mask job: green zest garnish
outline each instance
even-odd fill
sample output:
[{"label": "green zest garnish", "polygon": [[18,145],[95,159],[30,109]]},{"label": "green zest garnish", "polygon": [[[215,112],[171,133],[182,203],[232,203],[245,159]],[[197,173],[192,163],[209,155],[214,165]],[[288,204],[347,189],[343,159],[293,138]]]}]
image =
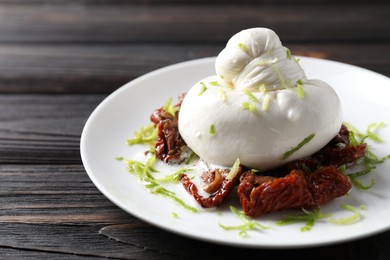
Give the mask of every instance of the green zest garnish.
[{"label": "green zest garnish", "polygon": [[261,84],[259,88],[259,90],[261,93],[265,93],[267,90],[265,84]]},{"label": "green zest garnish", "polygon": [[155,127],[153,123],[152,123],[148,125],[135,132],[133,138],[127,140],[127,144],[129,145],[140,144],[145,144],[150,146],[154,146],[154,144],[157,138],[158,131]]},{"label": "green zest garnish", "polygon": [[284,160],[291,156],[294,153],[300,149],[306,144],[312,140],[315,136],[314,132],[313,134],[311,134],[302,140],[297,146],[292,148],[292,149],[288,151],[283,154],[282,159]]},{"label": "green zest garnish", "polygon": [[358,177],[363,176],[370,173],[376,167],[369,167],[365,169],[357,172],[348,174],[348,176],[353,184],[355,186],[361,190],[367,190],[374,186],[376,184],[376,180],[372,178],[370,184],[366,185],[363,184],[358,178]]},{"label": "green zest garnish", "polygon": [[[125,160],[126,165],[129,172],[135,174],[139,180],[145,183],[145,188],[149,190],[151,193],[160,195],[166,197],[170,198],[176,202],[184,208],[193,212],[197,212],[197,209],[187,204],[182,200],[176,196],[174,192],[170,191],[165,188],[159,183],[162,180],[154,179],[153,173],[159,172],[152,167],[155,162],[156,158],[155,156],[151,156],[145,164],[134,160]],[[165,181],[176,181],[176,178],[181,175],[184,171],[184,169],[178,171],[178,172],[166,177]]]},{"label": "green zest garnish", "polygon": [[220,223],[219,222],[219,226],[225,230],[229,231],[232,230],[238,230],[239,232],[239,236],[241,237],[245,237],[247,236],[247,232],[251,230],[256,231],[258,231],[269,228],[268,226],[265,226],[254,220],[247,217],[243,212],[238,210],[234,207],[230,205],[230,210],[241,219],[242,224],[233,226],[228,225],[224,225]]},{"label": "green zest garnish", "polygon": [[243,92],[251,101],[257,102],[259,101],[257,97],[254,95],[253,94],[250,90],[246,89],[244,89]]},{"label": "green zest garnish", "polygon": [[255,104],[248,102],[243,102],[242,104],[242,108],[245,110],[249,110],[251,112],[256,112],[256,108]]},{"label": "green zest garnish", "polygon": [[211,135],[215,135],[216,131],[215,133],[215,125],[213,124],[211,124],[209,130],[209,134]]},{"label": "green zest garnish", "polygon": [[386,125],[382,122],[378,122],[380,123],[372,123],[367,127],[366,134],[367,138],[380,143],[381,142],[383,142],[383,140],[376,134],[374,132],[381,128],[382,128]]},{"label": "green zest garnish", "polygon": [[286,54],[288,59],[292,59],[292,57],[290,49],[286,48]]},{"label": "green zest garnish", "polygon": [[187,172],[194,170],[190,168],[180,168],[179,170],[173,173],[162,178],[157,179],[155,180],[161,183],[178,183],[182,175],[183,174]]},{"label": "green zest garnish", "polygon": [[207,89],[206,85],[202,82],[200,82],[201,86],[201,90],[199,91],[198,96],[201,96]]},{"label": "green zest garnish", "polygon": [[270,94],[266,94],[264,97],[262,108],[263,112],[264,111],[268,110],[270,99]]},{"label": "green zest garnish", "polygon": [[186,165],[187,163],[187,165],[191,163],[194,158],[197,157],[196,153],[192,151],[191,151],[190,155],[188,157],[185,162]]},{"label": "green zest garnish", "polygon": [[304,97],[303,82],[302,80],[298,80],[296,84],[297,88],[297,93],[299,98],[303,99]]},{"label": "green zest garnish", "polygon": [[[370,183],[366,185],[361,182],[358,178],[365,175],[369,174],[373,170],[375,169],[377,164],[383,163],[388,159],[390,159],[390,154],[380,158],[372,152],[371,148],[367,144],[365,155],[363,159],[363,163],[364,169],[357,172],[351,173],[348,174],[352,183],[361,190],[367,190],[374,186],[377,180],[373,179],[372,178]],[[344,125],[348,127],[349,133],[349,140],[351,145],[355,146],[361,144],[368,139],[377,142],[382,142],[382,139],[374,132],[386,125],[382,122],[378,123],[372,123],[366,128],[366,133],[362,133],[354,127],[344,121]]]},{"label": "green zest garnish", "polygon": [[173,116],[175,116],[175,112],[176,112],[174,107],[171,103],[172,101],[172,97],[170,97],[164,105],[163,108],[165,111]]},{"label": "green zest garnish", "polygon": [[240,162],[239,158],[237,158],[237,159],[233,165],[229,173],[226,177],[227,180],[232,180],[237,175],[239,170]]},{"label": "green zest garnish", "polygon": [[247,54],[248,54],[248,48],[245,44],[240,42],[239,44],[238,42],[238,47],[244,52]]},{"label": "green zest garnish", "polygon": [[119,161],[123,161],[124,159],[124,157],[120,156],[116,157],[115,159]]},{"label": "green zest garnish", "polygon": [[175,218],[179,218],[178,214],[175,212],[171,212],[171,216]]},{"label": "green zest garnish", "polygon": [[217,81],[213,81],[208,83],[211,85],[214,86],[219,86],[218,82]]},{"label": "green zest garnish", "polygon": [[342,204],[341,203],[340,208],[353,212],[354,214],[348,217],[337,219],[332,218],[328,221],[335,224],[349,224],[354,223],[360,220],[360,214],[359,209],[351,205],[347,204]]},{"label": "green zest garnish", "polygon": [[218,90],[219,95],[220,99],[224,102],[226,101],[226,95],[222,87],[219,87]]},{"label": "green zest garnish", "polygon": [[[376,122],[369,124],[366,130],[366,133],[364,133],[360,132],[357,128],[346,122],[343,122],[343,124],[347,127],[350,132],[353,132],[354,137],[361,139],[361,141],[364,141],[364,139],[369,139],[380,143],[383,140],[374,132],[377,131],[379,129],[384,127],[386,125],[382,122]],[[353,140],[351,141],[355,141],[357,140]]]},{"label": "green zest garnish", "polygon": [[280,84],[281,84],[282,88],[286,89],[288,88],[288,84],[287,84],[285,79],[281,72],[280,72],[279,68],[275,67],[277,66],[276,65],[272,66],[272,68],[274,71],[279,80]]},{"label": "green zest garnish", "polygon": [[292,224],[300,222],[305,222],[305,225],[299,229],[303,232],[311,230],[315,223],[317,221],[321,219],[329,217],[331,215],[328,215],[322,214],[319,208],[314,208],[312,211],[306,210],[302,208],[302,209],[304,213],[302,214],[294,214],[286,215],[280,220],[275,223],[278,225],[285,225]]}]

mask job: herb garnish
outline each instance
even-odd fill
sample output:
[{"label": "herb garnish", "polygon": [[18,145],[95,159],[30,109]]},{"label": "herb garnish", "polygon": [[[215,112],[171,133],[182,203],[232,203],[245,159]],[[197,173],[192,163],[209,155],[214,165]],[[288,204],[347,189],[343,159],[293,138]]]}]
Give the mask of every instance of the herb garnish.
[{"label": "herb garnish", "polygon": [[242,211],[237,210],[234,206],[230,206],[230,210],[236,215],[239,217],[242,223],[241,225],[237,225],[233,226],[229,225],[224,225],[219,222],[219,226],[223,228],[225,230],[238,230],[239,232],[238,236],[243,237],[247,237],[247,231],[248,231],[252,230],[257,231],[269,228],[270,227],[261,224],[253,219],[251,219],[245,215]]},{"label": "herb garnish", "polygon": [[267,93],[264,97],[262,108],[263,111],[269,110],[268,109],[270,101],[270,94]]},{"label": "herb garnish", "polygon": [[189,169],[181,169],[177,172],[165,178],[160,179],[156,179],[152,174],[158,172],[157,170],[152,167],[155,162],[156,158],[154,155],[149,158],[145,164],[138,161],[132,160],[125,160],[126,165],[129,172],[135,174],[139,180],[145,183],[145,188],[149,190],[151,193],[160,195],[166,197],[170,198],[176,202],[184,208],[193,212],[197,212],[197,209],[187,204],[177,196],[174,192],[170,191],[162,186],[159,182],[167,182],[169,181],[176,182],[184,171]]},{"label": "herb garnish", "polygon": [[165,111],[175,117],[175,113],[176,113],[174,106],[170,103],[172,103],[172,97],[170,97],[164,105],[163,108]]},{"label": "herb garnish", "polygon": [[286,48],[286,54],[288,59],[292,59],[292,57],[290,49]]},{"label": "herb garnish", "polygon": [[226,101],[226,95],[222,87],[219,87],[218,90],[219,95],[220,99],[224,102]]},{"label": "herb garnish", "polygon": [[299,144],[283,154],[282,159],[284,160],[291,156],[294,153],[300,149],[306,144],[312,140],[315,136],[315,134],[313,133],[311,134],[302,140]]},{"label": "herb garnish", "polygon": [[356,222],[360,220],[360,214],[359,209],[351,205],[347,204],[342,204],[341,203],[340,208],[353,212],[354,214],[348,217],[337,219],[332,218],[328,221],[334,224],[350,224]]},{"label": "herb garnish", "polygon": [[249,110],[249,111],[254,113],[255,111],[256,113],[256,108],[255,104],[254,104],[250,102],[243,102],[242,104],[242,108],[245,110]]},{"label": "herb garnish", "polygon": [[[381,158],[374,154],[371,148],[367,144],[365,155],[363,159],[363,169],[357,172],[348,173],[352,183],[361,190],[367,190],[374,186],[377,180],[373,179],[372,178],[370,183],[366,185],[361,182],[361,181],[357,178],[368,174],[375,169],[377,164],[382,164],[388,159],[390,159],[390,154],[389,154]],[[354,127],[344,121],[344,125],[348,127],[349,133],[349,138],[350,144],[355,146],[361,144],[368,139],[379,143],[383,140],[374,132],[386,125],[382,122],[376,123],[372,123],[366,128],[366,133],[362,133]]]},{"label": "herb garnish", "polygon": [[297,93],[299,98],[303,99],[304,97],[303,82],[302,80],[298,80],[296,83],[297,89]]},{"label": "herb garnish", "polygon": [[129,145],[140,144],[144,144],[150,146],[154,146],[154,144],[157,138],[158,131],[155,127],[153,123],[150,124],[144,127],[141,127],[141,129],[137,131],[135,131],[134,136],[133,138],[127,140],[127,144]]},{"label": "herb garnish", "polygon": [[215,135],[216,134],[215,129],[215,125],[213,124],[211,124],[209,130],[209,134],[211,135]]},{"label": "herb garnish", "polygon": [[206,85],[202,82],[200,82],[201,86],[201,90],[199,91],[198,96],[201,96],[207,89]]},{"label": "herb garnish", "polygon": [[254,95],[253,94],[249,89],[245,88],[243,91],[244,94],[252,101],[257,102],[259,101],[257,97]]},{"label": "herb garnish", "polygon": [[245,44],[240,42],[239,44],[238,42],[238,47],[244,52],[247,54],[248,54],[248,48]]},{"label": "herb garnish", "polygon": [[310,211],[303,208],[302,207],[303,214],[292,214],[286,215],[280,220],[275,223],[278,225],[285,225],[292,224],[300,222],[305,222],[305,225],[299,229],[303,232],[311,230],[315,223],[315,222],[319,220],[331,216],[321,213],[320,209],[317,207]]}]

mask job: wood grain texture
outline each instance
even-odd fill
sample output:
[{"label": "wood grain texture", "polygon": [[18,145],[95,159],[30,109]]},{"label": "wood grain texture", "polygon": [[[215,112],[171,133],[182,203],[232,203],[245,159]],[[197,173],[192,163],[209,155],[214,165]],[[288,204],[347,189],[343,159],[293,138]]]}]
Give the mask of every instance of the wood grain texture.
[{"label": "wood grain texture", "polygon": [[390,40],[390,35],[388,31],[390,4],[375,4],[361,4],[346,5],[332,4],[279,4],[275,5],[261,4],[226,4],[222,6],[218,4],[194,4],[188,5],[168,4],[151,6],[144,4],[124,5],[118,6],[110,4],[89,5],[88,7],[81,5],[0,5],[0,43],[7,43],[23,42],[28,43],[40,43],[44,42],[59,43],[143,43],[147,42],[164,43],[224,43],[232,35],[242,29],[253,27],[267,27],[275,30],[284,41],[327,42],[335,41],[340,42],[346,41],[361,42],[384,41]]},{"label": "wood grain texture", "polygon": [[[194,59],[215,56],[223,49],[224,44],[143,44],[117,45],[113,44],[105,45],[61,45],[55,46],[47,44],[37,45],[19,45],[0,45],[0,93],[104,93],[108,94],[131,80],[156,69],[176,63]],[[390,58],[390,43],[378,44],[357,44],[335,43],[330,44],[296,43],[285,42],[285,46],[291,49],[293,54],[335,60],[366,68],[385,75],[390,75],[390,68],[389,64]]]},{"label": "wood grain texture", "polygon": [[0,163],[29,163],[34,164],[57,163],[81,163],[79,146],[81,132],[88,117],[93,110],[101,101],[105,96],[97,95],[63,95],[59,96],[53,95],[0,95]]},{"label": "wood grain texture", "polygon": [[390,6],[389,0],[246,0],[240,1],[226,0],[0,0],[0,255],[0,259],[168,259],[221,259],[225,258],[276,259],[296,258],[305,259],[389,259],[388,251],[389,232],[335,245],[291,250],[271,250],[230,247],[196,240],[168,232],[148,224],[118,208],[101,193],[90,180],[81,162],[79,146],[81,133],[88,116],[107,95],[132,79],[159,68],[179,62],[217,55],[231,36],[240,30],[257,26],[269,27],[278,33],[283,43],[292,50],[293,54],[334,60],[360,66],[390,76],[390,35],[388,30]]}]

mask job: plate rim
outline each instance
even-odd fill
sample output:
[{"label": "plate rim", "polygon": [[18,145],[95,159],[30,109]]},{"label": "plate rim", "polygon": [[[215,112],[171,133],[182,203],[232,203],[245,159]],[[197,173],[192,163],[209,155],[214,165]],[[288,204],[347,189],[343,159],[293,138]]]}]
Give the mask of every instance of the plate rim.
[{"label": "plate rim", "polygon": [[[287,245],[285,244],[279,245],[271,244],[251,244],[239,243],[232,241],[225,241],[217,240],[207,237],[201,237],[177,230],[166,226],[162,224],[153,222],[141,214],[130,210],[119,203],[115,197],[102,186],[93,173],[88,161],[87,162],[86,145],[86,136],[89,130],[91,122],[99,115],[99,111],[105,107],[106,103],[108,103],[118,95],[125,91],[129,91],[133,86],[136,87],[137,83],[151,76],[155,76],[177,68],[181,68],[184,66],[193,66],[198,63],[206,63],[214,61],[216,57],[217,56],[188,60],[168,65],[148,72],[138,77],[131,80],[115,90],[104,98],[93,110],[86,121],[81,133],[80,142],[80,152],[82,163],[87,174],[96,188],[107,198],[114,204],[121,209],[139,219],[146,222],[151,225],[181,236],[187,237],[216,244],[248,248],[255,248],[282,249],[307,248],[321,246],[332,245],[355,240],[381,233],[390,230],[390,225],[386,228],[372,230],[369,232],[361,233],[360,235],[344,238],[307,244],[302,244],[296,243]],[[390,80],[390,78],[382,74],[362,67],[334,60],[311,57],[301,56],[295,55],[295,57],[321,62],[329,62],[345,66],[364,71],[371,74],[376,77],[381,77],[386,80]]]}]

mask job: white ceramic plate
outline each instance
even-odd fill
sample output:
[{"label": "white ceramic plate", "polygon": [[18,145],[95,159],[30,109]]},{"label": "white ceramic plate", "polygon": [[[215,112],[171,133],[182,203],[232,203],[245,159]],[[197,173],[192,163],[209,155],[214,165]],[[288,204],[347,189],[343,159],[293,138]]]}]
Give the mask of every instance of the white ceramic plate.
[{"label": "white ceramic plate", "polygon": [[[221,228],[218,223],[226,225],[238,225],[242,222],[229,209],[227,205],[216,210],[201,210],[197,213],[193,213],[181,207],[173,201],[147,192],[134,176],[128,173],[123,163],[114,159],[119,156],[128,158],[145,149],[140,146],[129,147],[126,142],[140,127],[148,124],[150,115],[154,109],[163,105],[169,97],[175,98],[181,93],[186,91],[199,80],[214,73],[214,58],[205,58],[172,65],[149,73],[128,83],[107,97],[94,111],[86,123],[81,138],[81,157],[88,175],[99,190],[114,203],[127,212],[153,225],[178,234],[210,242],[236,246],[262,248],[296,248],[337,243],[364,237],[388,230],[390,226],[390,162],[378,166],[375,174],[361,180],[368,182],[374,177],[377,181],[376,185],[368,191],[362,192],[355,188],[346,196],[335,200],[321,208],[322,213],[332,213],[335,218],[345,217],[352,214],[339,208],[340,204],[347,203],[355,206],[366,205],[367,209],[360,212],[362,217],[359,222],[348,225],[331,224],[325,220],[317,222],[310,232],[301,232],[302,223],[285,226],[277,226],[274,222],[290,211],[274,213],[258,218],[259,223],[272,227],[261,231],[249,231],[246,238],[239,237],[237,231],[227,231]],[[376,154],[383,156],[390,153],[390,79],[377,73],[358,67],[333,61],[312,58],[300,57],[302,66],[309,78],[317,78],[326,81],[335,88],[343,104],[344,120],[364,131],[371,122],[384,122],[389,126],[379,130],[378,134],[386,141],[380,144],[372,144]],[[178,195],[192,205],[197,205],[178,184],[175,188]],[[240,206],[232,200],[230,204]],[[173,212],[179,216],[174,218]]]}]

